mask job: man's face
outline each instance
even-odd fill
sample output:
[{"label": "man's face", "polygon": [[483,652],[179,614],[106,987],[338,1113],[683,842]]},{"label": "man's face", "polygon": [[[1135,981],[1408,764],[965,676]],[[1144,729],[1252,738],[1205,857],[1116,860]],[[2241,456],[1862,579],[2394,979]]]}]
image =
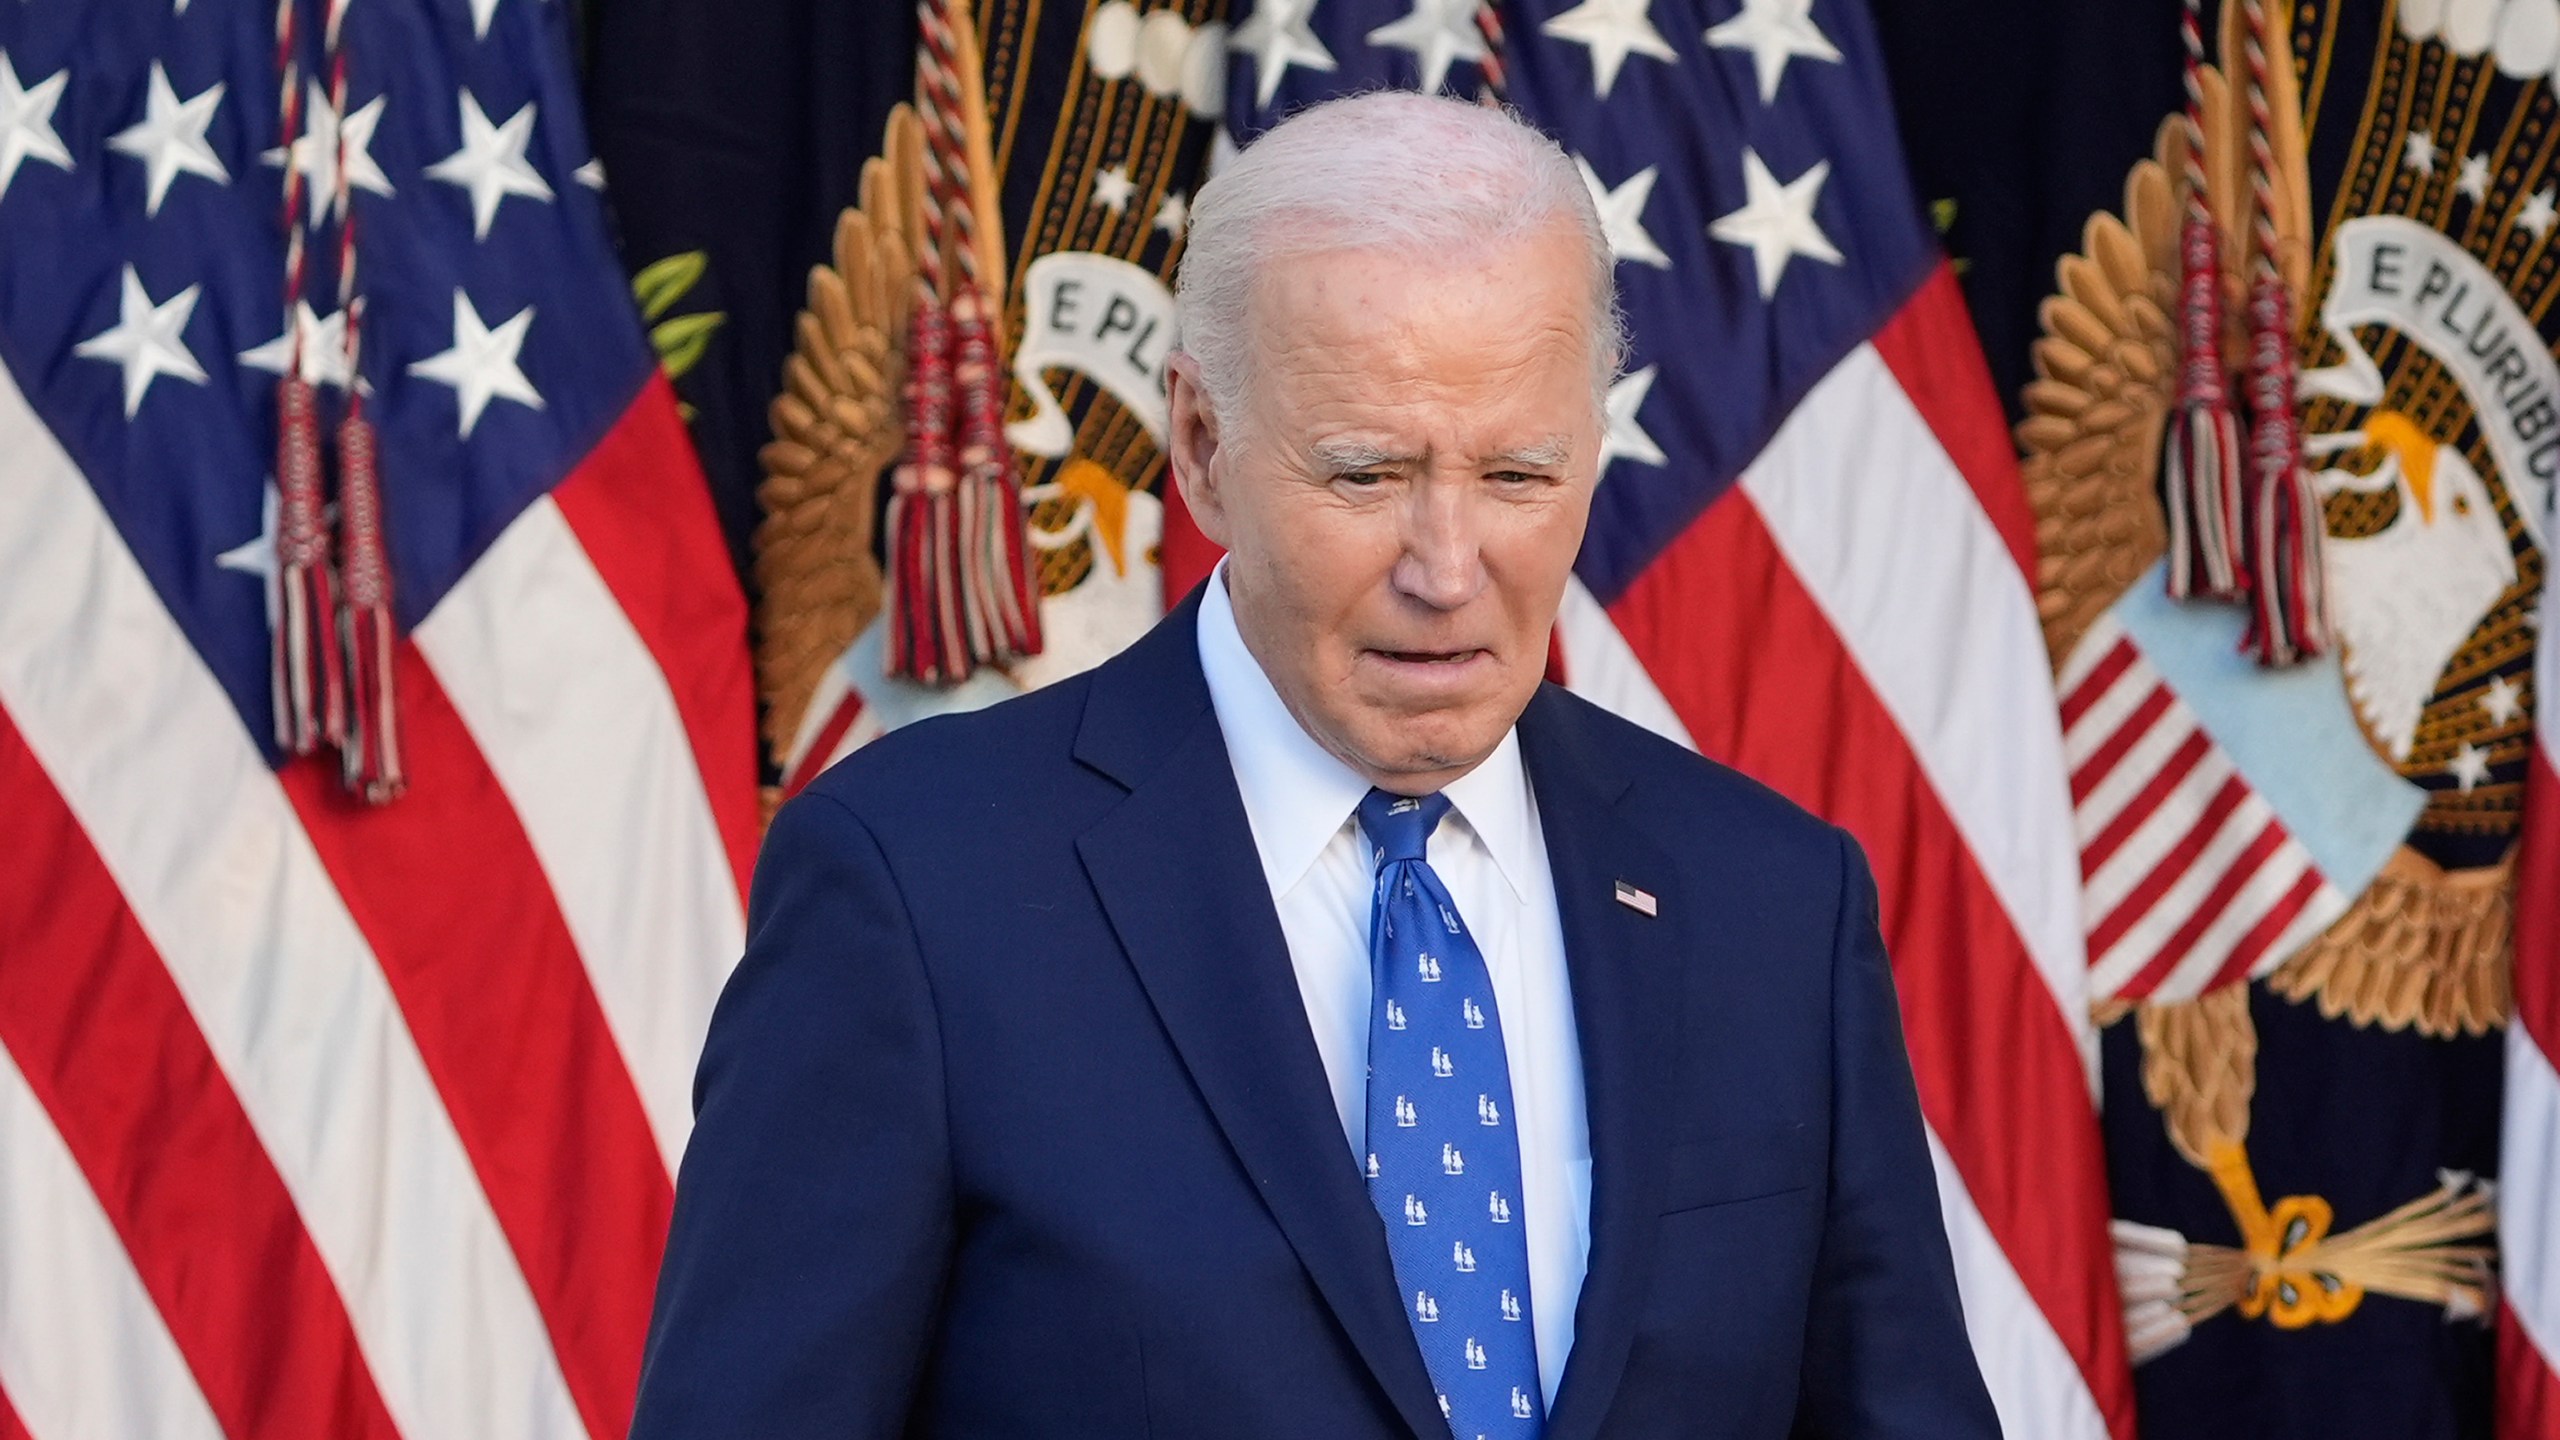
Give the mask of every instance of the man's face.
[{"label": "man's face", "polygon": [[1253,365],[1240,412],[1221,435],[1187,359],[1177,358],[1172,382],[1173,452],[1185,499],[1206,536],[1229,549],[1228,592],[1244,639],[1293,714],[1317,741],[1381,788],[1428,793],[1465,774],[1492,751],[1526,705],[1545,671],[1550,629],[1588,518],[1598,451],[1586,251],[1576,231],[1561,221],[1535,235],[1460,257],[1343,250],[1278,259],[1261,271],[1252,300]]}]

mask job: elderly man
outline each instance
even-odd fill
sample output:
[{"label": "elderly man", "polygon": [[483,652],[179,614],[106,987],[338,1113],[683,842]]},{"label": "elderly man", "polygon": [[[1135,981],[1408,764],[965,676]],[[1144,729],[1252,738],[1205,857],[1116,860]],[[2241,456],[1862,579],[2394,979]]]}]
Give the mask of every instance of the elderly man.
[{"label": "elderly man", "polygon": [[1606,240],[1569,157],[1515,118],[1449,100],[1374,94],[1309,110],[1259,139],[1198,194],[1178,291],[1184,350],[1170,362],[1171,467],[1194,516],[1230,553],[1214,578],[1126,653],[1084,676],[978,714],[921,723],[856,754],[781,812],[757,872],[749,948],[713,1022],[639,1402],[635,1437],[1199,1436],[1318,1440],[1400,1437],[1994,1437],[1999,1432],[1968,1347],[1865,865],[1851,841],[1747,781],[1542,683],[1548,636],[1593,497],[1606,391],[1622,353]]}]

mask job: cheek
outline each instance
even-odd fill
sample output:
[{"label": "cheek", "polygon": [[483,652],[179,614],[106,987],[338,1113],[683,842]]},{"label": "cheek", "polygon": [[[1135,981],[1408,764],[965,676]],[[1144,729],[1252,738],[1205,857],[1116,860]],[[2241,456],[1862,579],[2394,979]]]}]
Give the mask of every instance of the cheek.
[{"label": "cheek", "polygon": [[1567,582],[1585,531],[1588,511],[1588,491],[1555,497],[1551,502],[1513,507],[1505,520],[1490,531],[1484,550],[1486,562],[1505,595],[1506,603],[1515,608],[1551,608]]},{"label": "cheek", "polygon": [[1351,613],[1386,580],[1400,551],[1392,517],[1381,508],[1345,506],[1325,492],[1311,488],[1267,506],[1256,535],[1262,568],[1287,593],[1290,609],[1313,621],[1324,622]]}]

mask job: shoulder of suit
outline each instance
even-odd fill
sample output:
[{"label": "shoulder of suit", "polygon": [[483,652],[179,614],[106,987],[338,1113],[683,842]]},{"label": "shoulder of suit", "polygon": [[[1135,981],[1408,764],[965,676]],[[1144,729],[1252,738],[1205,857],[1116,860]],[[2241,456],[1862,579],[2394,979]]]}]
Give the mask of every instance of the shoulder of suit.
[{"label": "shoulder of suit", "polygon": [[1642,815],[1654,816],[1684,832],[1697,825],[1710,825],[1720,834],[1775,847],[1828,861],[1837,856],[1838,829],[1763,783],[1559,687],[1550,687],[1598,749],[1626,771],[1632,783],[1628,800]]},{"label": "shoulder of suit", "polygon": [[830,767],[808,786],[808,792],[828,797],[878,829],[905,819],[944,816],[1014,799],[1049,784],[1060,770],[1075,768],[1072,751],[1090,680],[1081,674],[979,710],[926,717],[882,735]]}]

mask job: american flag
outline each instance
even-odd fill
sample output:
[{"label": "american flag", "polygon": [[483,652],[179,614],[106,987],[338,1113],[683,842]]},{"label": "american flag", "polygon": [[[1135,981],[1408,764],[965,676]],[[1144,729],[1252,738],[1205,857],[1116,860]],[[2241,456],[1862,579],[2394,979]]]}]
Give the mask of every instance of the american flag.
[{"label": "american flag", "polygon": [[2131,1398],[2107,1230],[2071,799],[2052,683],[2031,597],[2035,542],[2012,446],[1960,297],[1903,173],[1873,29],[1852,0],[1519,0],[1482,14],[1468,0],[1260,0],[1234,17],[1228,114],[1239,142],[1315,99],[1385,85],[1473,92],[1487,82],[1576,156],[1606,225],[1635,339],[1629,371],[1610,393],[1602,480],[1557,647],[1569,686],[1768,783],[1855,833],[1876,865],[1905,1023],[1976,1350],[2009,1434],[2056,1440],[2131,1434]]},{"label": "american flag", "polygon": [[[742,933],[741,883],[755,840],[754,762],[742,599],[675,409],[610,248],[559,5],[510,0],[7,0],[0,4],[0,856],[0,1437],[614,1437],[626,1428],[701,1032]],[[280,750],[270,657],[277,588],[279,380],[292,370],[316,386],[328,425],[358,396],[378,435],[405,796],[377,806],[345,793],[334,758]],[[301,192],[303,283],[288,281],[287,176]]]},{"label": "american flag", "polygon": [[[2560,704],[2545,703],[2537,710],[2535,743],[2529,759],[2515,889],[2513,1014],[2507,1029],[2498,1204],[2501,1311],[2497,1328],[2496,1432],[2502,1440],[2560,1440]],[[2545,583],[2533,691],[2543,698],[2560,693],[2560,593]]]}]

